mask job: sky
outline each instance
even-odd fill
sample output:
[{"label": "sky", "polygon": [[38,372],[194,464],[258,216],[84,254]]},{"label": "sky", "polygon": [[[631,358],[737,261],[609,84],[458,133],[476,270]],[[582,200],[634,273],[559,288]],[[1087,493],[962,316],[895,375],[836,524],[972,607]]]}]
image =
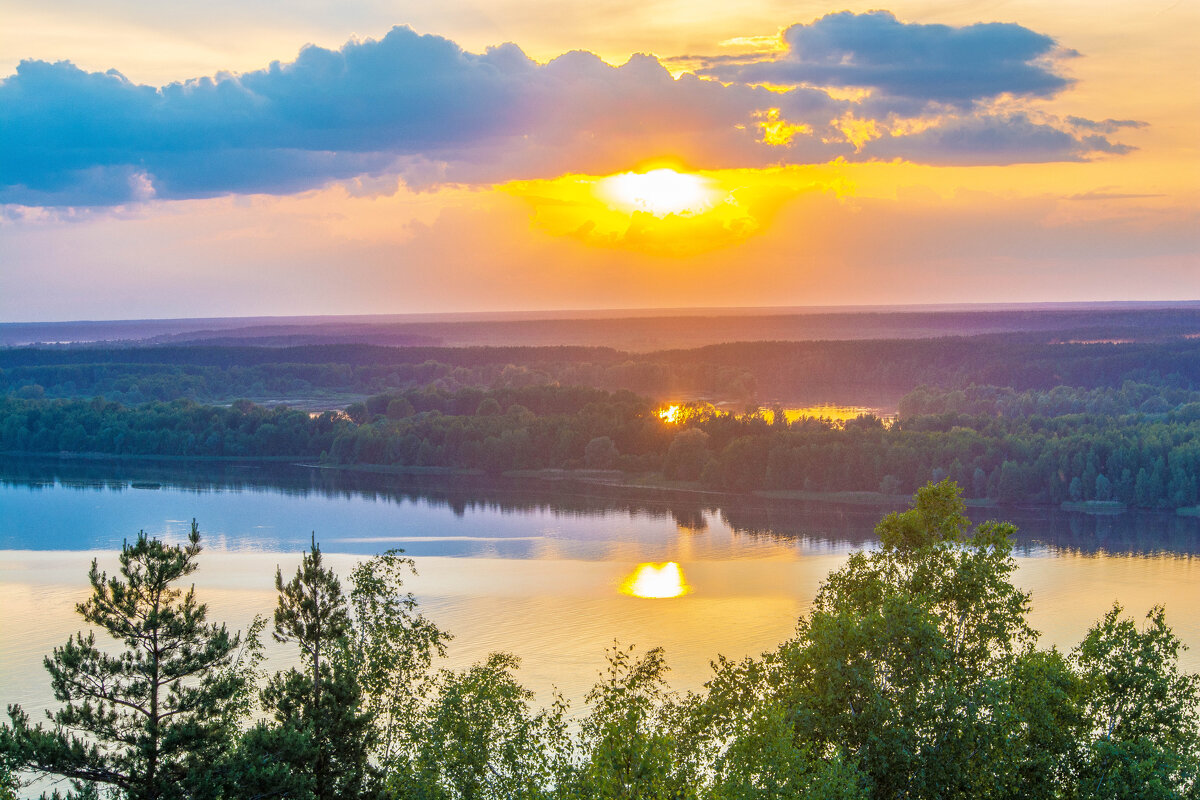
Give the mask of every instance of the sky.
[{"label": "sky", "polygon": [[256,315],[1200,299],[1200,71],[1195,60],[1200,1],[915,0],[886,6],[691,0],[445,0],[439,3],[216,0],[202,4],[148,3],[143,0],[0,0],[0,322]]}]

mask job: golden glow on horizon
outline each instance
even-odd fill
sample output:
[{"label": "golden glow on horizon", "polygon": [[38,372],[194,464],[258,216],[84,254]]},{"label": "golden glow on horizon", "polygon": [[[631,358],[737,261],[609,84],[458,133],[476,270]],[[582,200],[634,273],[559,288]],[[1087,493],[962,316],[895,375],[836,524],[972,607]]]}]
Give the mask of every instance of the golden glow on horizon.
[{"label": "golden glow on horizon", "polygon": [[691,215],[700,213],[713,207],[718,201],[720,193],[711,179],[695,174],[681,173],[669,168],[660,168],[641,173],[628,172],[601,179],[596,185],[598,196],[613,207],[631,212],[642,211],[661,217],[671,214]]},{"label": "golden glow on horizon", "polygon": [[681,567],[677,562],[667,562],[662,564],[642,563],[636,569],[622,584],[620,592],[635,597],[657,599],[679,597],[689,592],[690,588],[685,581]]}]

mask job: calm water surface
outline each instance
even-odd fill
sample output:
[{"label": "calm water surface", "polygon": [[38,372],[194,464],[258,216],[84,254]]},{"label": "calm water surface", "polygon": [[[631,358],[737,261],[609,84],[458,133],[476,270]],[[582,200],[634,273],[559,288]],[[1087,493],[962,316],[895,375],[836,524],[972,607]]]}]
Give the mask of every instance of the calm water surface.
[{"label": "calm water surface", "polygon": [[[398,546],[415,558],[419,574],[408,583],[427,615],[455,635],[445,667],[462,667],[496,650],[510,650],[522,658],[521,678],[545,700],[554,686],[577,702],[595,680],[613,643],[665,646],[676,688],[697,688],[707,678],[712,657],[756,655],[788,637],[825,576],[854,549],[873,546],[872,528],[886,508],[821,504],[633,499],[595,489],[532,488],[519,482],[349,475],[294,467],[197,467],[0,461],[0,703],[19,702],[35,713],[53,704],[41,658],[82,626],[73,606],[88,594],[86,574],[92,559],[114,572],[121,541],[141,531],[179,542],[197,519],[205,547],[194,582],[212,617],[239,628],[274,607],[273,570],[293,571],[314,530],[333,567],[344,577],[358,558]],[[1032,625],[1043,632],[1043,642],[1070,648],[1115,600],[1140,615],[1156,603],[1166,604],[1169,622],[1192,649],[1183,656],[1186,669],[1200,671],[1200,521],[1161,514],[1090,515],[1049,510],[995,509],[972,516],[1001,516],[1019,524],[1017,583],[1033,593]],[[646,600],[619,591],[642,563],[678,562],[691,591],[682,597]],[[290,664],[290,652],[275,649],[269,666]]]}]

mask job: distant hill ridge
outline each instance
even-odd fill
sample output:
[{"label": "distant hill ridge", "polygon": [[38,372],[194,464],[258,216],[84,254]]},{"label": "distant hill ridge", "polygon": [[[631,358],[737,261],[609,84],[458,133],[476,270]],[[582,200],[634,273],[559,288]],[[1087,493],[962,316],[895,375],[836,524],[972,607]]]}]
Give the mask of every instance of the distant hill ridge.
[{"label": "distant hill ridge", "polygon": [[637,353],[745,341],[793,341],[930,338],[993,333],[1061,333],[1064,341],[1150,340],[1167,336],[1200,336],[1200,300],[1187,302],[770,309],[722,309],[609,311],[299,317],[202,318],[198,319],[0,323],[0,347],[39,343],[95,343],[130,345],[177,344],[285,346],[352,343],[410,347],[458,347],[484,345],[530,346],[565,345],[614,348]]}]

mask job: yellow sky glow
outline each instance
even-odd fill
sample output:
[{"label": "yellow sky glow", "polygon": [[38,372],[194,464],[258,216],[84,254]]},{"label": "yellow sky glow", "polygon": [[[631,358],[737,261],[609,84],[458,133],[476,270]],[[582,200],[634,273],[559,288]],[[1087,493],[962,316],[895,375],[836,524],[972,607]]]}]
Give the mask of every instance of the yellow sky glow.
[{"label": "yellow sky glow", "polygon": [[743,169],[695,172],[658,168],[643,172],[631,172],[608,176],[569,175],[549,180],[514,181],[498,188],[523,200],[531,209],[531,228],[544,234],[574,239],[592,247],[633,250],[659,256],[688,256],[732,246],[764,229],[787,202],[804,193],[822,192],[839,197],[853,193],[854,186],[840,177],[836,170],[801,168]]}]

